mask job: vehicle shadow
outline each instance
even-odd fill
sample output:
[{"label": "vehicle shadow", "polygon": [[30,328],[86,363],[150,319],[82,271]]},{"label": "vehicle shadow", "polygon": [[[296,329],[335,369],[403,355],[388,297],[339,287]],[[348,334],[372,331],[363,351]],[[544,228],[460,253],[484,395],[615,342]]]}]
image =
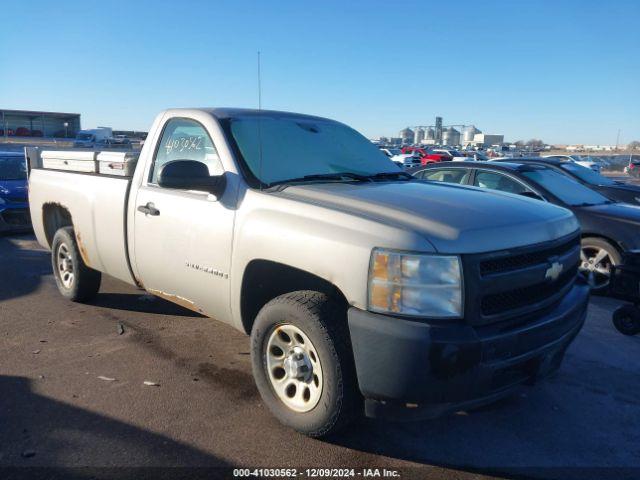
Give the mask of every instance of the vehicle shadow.
[{"label": "vehicle shadow", "polygon": [[640,380],[633,370],[603,368],[597,362],[570,356],[566,365],[557,375],[536,386],[523,388],[519,393],[488,406],[467,412],[461,412],[429,421],[403,423],[366,419],[331,442],[349,448],[425,464],[483,474],[522,478],[605,479],[640,478],[640,435],[636,420],[640,411],[640,399],[636,396],[640,388]]},{"label": "vehicle shadow", "polygon": [[32,381],[24,377],[0,376],[0,443],[2,450],[0,457],[0,478],[172,478],[211,478],[228,474],[232,465],[212,455],[164,436],[40,395],[34,391]]},{"label": "vehicle shadow", "polygon": [[49,261],[49,255],[47,251],[20,247],[18,242],[34,240],[32,235],[11,235],[5,234],[0,236],[0,301],[27,295],[37,289],[42,281],[42,277],[51,274],[51,267]]},{"label": "vehicle shadow", "polygon": [[205,318],[202,314],[190,310],[158,297],[140,292],[140,294],[126,293],[100,293],[89,303],[92,305],[112,309],[134,312],[197,318]]}]

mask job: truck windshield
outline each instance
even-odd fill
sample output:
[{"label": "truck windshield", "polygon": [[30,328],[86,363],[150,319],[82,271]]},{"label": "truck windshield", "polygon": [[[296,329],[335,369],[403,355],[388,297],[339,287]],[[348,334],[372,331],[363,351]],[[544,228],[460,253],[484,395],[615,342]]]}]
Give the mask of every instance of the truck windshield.
[{"label": "truck windshield", "polygon": [[23,157],[5,156],[0,155],[0,180],[25,180],[27,177],[27,169],[25,160]]},{"label": "truck windshield", "polygon": [[607,198],[562,174],[553,171],[549,169],[534,169],[536,170],[522,171],[523,175],[541,186],[569,206],[585,206],[611,203]]},{"label": "truck windshield", "polygon": [[78,133],[76,137],[77,140],[90,140],[93,138],[93,134],[83,133]]},{"label": "truck windshield", "polygon": [[608,186],[615,185],[614,181],[600,174],[589,168],[576,164],[567,162],[560,165],[560,167],[585,182],[592,185],[601,185]]},{"label": "truck windshield", "polygon": [[250,116],[231,119],[230,132],[249,170],[261,183],[268,185],[307,178],[317,180],[323,175],[329,181],[340,179],[339,174],[346,174],[345,179],[384,173],[400,173],[400,169],[372,143],[354,130],[342,124],[327,120],[289,116],[282,117],[263,115],[259,117]]}]

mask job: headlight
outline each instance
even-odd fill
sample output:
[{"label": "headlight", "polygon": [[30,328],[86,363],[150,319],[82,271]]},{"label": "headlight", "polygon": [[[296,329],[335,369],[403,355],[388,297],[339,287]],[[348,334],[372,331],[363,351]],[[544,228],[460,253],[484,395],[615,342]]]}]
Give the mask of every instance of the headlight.
[{"label": "headlight", "polygon": [[437,318],[461,318],[463,314],[462,275],[459,257],[430,254],[412,254],[375,248],[372,253],[370,264],[368,287],[368,307],[370,311]]}]

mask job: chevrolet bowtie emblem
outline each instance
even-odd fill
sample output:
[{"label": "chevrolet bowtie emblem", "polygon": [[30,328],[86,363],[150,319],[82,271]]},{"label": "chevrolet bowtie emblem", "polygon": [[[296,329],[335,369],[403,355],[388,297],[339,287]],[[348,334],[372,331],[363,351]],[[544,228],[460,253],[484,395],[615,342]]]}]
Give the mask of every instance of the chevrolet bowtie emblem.
[{"label": "chevrolet bowtie emblem", "polygon": [[545,275],[545,279],[552,280],[550,281],[555,281],[558,279],[564,268],[562,264],[558,262],[553,262],[550,267],[546,270]]}]

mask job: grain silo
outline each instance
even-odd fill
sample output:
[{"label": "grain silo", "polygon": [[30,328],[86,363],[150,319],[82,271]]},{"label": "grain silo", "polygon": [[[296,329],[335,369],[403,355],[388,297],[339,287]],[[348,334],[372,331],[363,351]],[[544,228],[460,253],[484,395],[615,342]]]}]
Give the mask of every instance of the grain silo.
[{"label": "grain silo", "polygon": [[401,139],[403,144],[409,144],[413,142],[414,136],[414,132],[413,130],[409,128],[404,128],[406,129],[401,130],[399,134],[399,136]]},{"label": "grain silo", "polygon": [[423,140],[425,136],[425,130],[421,127],[415,128],[413,144],[420,144]]},{"label": "grain silo", "polygon": [[443,145],[452,146],[456,146],[460,144],[460,132],[452,127],[450,127],[443,132],[443,137],[442,141]]},{"label": "grain silo", "polygon": [[429,127],[426,132],[426,137],[424,137],[428,140],[435,140],[435,132],[433,128]]},{"label": "grain silo", "polygon": [[482,132],[474,126],[472,125],[466,128],[463,136],[463,140],[464,144],[468,144],[473,142],[474,138],[474,135]]}]

